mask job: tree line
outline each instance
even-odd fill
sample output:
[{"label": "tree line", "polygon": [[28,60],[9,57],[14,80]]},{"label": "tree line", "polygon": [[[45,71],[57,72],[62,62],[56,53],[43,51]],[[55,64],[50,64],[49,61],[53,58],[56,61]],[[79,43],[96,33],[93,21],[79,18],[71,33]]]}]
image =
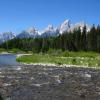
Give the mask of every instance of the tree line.
[{"label": "tree line", "polygon": [[87,32],[87,28],[85,25],[82,31],[80,28],[80,26],[78,29],[74,29],[74,31],[66,32],[62,34],[58,35],[60,36],[50,37],[45,37],[39,38],[41,37],[37,38],[33,39],[34,38],[26,38],[22,39],[18,38],[15,38],[11,40],[7,41],[4,43],[0,45],[1,48],[9,49],[16,48],[20,49],[24,51],[31,51],[36,53],[43,52],[47,52],[51,49],[53,50],[72,51],[91,51],[100,52],[100,28],[99,24],[96,28],[93,24],[93,27],[89,30],[91,31]]}]

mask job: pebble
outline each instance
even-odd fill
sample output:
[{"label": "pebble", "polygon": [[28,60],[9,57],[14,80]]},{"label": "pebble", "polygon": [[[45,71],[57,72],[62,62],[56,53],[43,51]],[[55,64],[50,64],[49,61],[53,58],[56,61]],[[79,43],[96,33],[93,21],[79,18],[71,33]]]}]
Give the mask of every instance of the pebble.
[{"label": "pebble", "polygon": [[100,70],[96,70],[92,68],[93,69],[87,68],[80,68],[82,67],[77,68],[73,66],[72,68],[70,64],[70,67],[57,67],[49,65],[50,66],[38,65],[23,65],[23,66],[16,68],[18,69],[13,69],[9,68],[3,69],[0,70],[0,93],[4,99],[5,100],[7,100],[9,95],[10,100],[23,100],[24,97],[24,100],[35,100],[33,99],[37,97],[38,98],[36,100],[76,100],[78,99],[74,99],[78,97],[80,98],[83,100],[94,100],[95,97],[97,99],[95,100],[100,100]]}]

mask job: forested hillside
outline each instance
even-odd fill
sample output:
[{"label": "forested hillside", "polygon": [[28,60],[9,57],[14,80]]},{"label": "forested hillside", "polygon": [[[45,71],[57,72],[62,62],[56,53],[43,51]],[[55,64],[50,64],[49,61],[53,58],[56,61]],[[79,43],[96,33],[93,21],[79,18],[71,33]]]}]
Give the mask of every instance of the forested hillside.
[{"label": "forested hillside", "polygon": [[64,50],[73,51],[93,51],[100,52],[100,28],[99,24],[96,28],[93,24],[93,26],[89,32],[86,31],[87,27],[85,25],[82,32],[80,28],[76,29],[73,30],[75,31],[70,32],[66,32],[62,34],[58,35],[60,36],[50,37],[41,37],[33,39],[34,38],[26,38],[22,39],[18,38],[15,38],[11,40],[7,41],[4,43],[0,45],[1,48],[9,49],[16,48],[20,49],[24,51],[32,51],[36,53],[41,52],[46,52],[50,50],[59,50],[66,51]]}]

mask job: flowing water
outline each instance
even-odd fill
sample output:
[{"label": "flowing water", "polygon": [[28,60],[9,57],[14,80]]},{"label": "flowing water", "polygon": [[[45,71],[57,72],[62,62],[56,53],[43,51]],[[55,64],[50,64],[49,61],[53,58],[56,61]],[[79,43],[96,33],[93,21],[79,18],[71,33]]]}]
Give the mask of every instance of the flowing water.
[{"label": "flowing water", "polygon": [[16,55],[12,54],[1,54],[0,57],[0,67],[9,67],[21,65],[16,61]]}]

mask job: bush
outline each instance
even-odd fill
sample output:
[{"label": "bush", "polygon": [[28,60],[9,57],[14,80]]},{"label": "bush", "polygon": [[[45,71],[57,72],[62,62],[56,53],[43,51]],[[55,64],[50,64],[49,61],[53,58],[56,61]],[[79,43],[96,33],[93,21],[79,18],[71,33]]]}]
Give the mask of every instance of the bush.
[{"label": "bush", "polygon": [[59,50],[53,49],[50,48],[47,53],[52,55],[55,56],[60,56],[62,54],[62,50],[60,48]]},{"label": "bush", "polygon": [[49,49],[47,53],[50,54],[52,54],[56,51],[54,49],[50,48]]},{"label": "bush", "polygon": [[62,53],[62,56],[67,57],[69,57],[70,56],[68,51],[66,51]]},{"label": "bush", "polygon": [[77,62],[75,58],[72,59],[72,63],[74,66]]},{"label": "bush", "polygon": [[0,53],[6,51],[4,48],[0,48]]}]

